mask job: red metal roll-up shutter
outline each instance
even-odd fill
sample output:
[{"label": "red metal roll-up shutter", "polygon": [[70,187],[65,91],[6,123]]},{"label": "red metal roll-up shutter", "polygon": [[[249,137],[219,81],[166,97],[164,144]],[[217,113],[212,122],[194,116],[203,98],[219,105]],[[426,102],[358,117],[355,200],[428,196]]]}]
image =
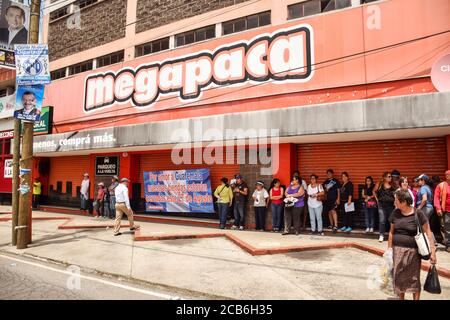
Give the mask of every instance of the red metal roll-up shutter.
[{"label": "red metal roll-up shutter", "polygon": [[[216,186],[220,184],[220,178],[225,177],[231,179],[235,174],[239,172],[240,164],[217,164],[213,165],[201,164],[188,164],[176,165],[171,160],[171,155],[170,151],[163,151],[159,152],[141,155],[140,164],[139,182],[143,184],[143,171],[150,171],[173,170],[181,170],[203,168],[209,168],[211,175],[211,186],[213,190]],[[144,197],[143,190],[141,196]]]},{"label": "red metal roll-up shutter", "polygon": [[54,190],[56,190],[57,182],[60,181],[62,182],[62,193],[66,193],[66,182],[72,182],[72,195],[76,197],[76,188],[81,185],[82,178],[84,173],[89,172],[89,156],[69,156],[67,157],[55,157],[50,159],[50,164],[49,185],[52,185]]},{"label": "red metal roll-up shutter", "polygon": [[365,177],[371,175],[376,181],[380,180],[383,172],[398,169],[402,175],[411,178],[425,172],[428,176],[438,175],[442,178],[447,166],[446,145],[444,138],[427,138],[425,139],[391,140],[354,142],[308,144],[298,145],[297,151],[298,167],[302,175],[306,178],[312,173],[316,173],[321,181],[325,180],[327,168],[333,168],[337,177],[342,171],[347,171],[355,186],[364,183]]}]

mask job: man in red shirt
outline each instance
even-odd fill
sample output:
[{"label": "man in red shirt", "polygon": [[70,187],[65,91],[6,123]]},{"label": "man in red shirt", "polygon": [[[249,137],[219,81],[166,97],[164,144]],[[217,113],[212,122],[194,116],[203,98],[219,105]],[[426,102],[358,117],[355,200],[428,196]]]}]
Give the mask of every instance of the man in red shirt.
[{"label": "man in red shirt", "polygon": [[446,180],[438,185],[435,190],[434,201],[434,205],[436,209],[438,216],[443,218],[444,222],[446,251],[450,253],[450,170],[445,171]]}]

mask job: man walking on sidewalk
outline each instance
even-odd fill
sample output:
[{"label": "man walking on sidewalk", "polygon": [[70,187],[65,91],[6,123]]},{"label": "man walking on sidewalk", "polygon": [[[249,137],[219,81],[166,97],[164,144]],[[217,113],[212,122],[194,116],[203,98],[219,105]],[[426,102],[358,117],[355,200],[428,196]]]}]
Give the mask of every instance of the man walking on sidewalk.
[{"label": "man walking on sidewalk", "polygon": [[447,252],[450,252],[450,170],[445,171],[446,180],[438,185],[435,190],[434,201],[435,208],[441,222],[441,228],[444,234],[444,239]]},{"label": "man walking on sidewalk", "polygon": [[126,214],[130,225],[130,230],[133,231],[140,228],[134,225],[133,216],[133,212],[131,208],[128,193],[128,188],[129,180],[126,178],[122,178],[119,185],[115,189],[115,198],[116,202],[115,206],[116,212],[116,216],[114,230],[114,236],[121,235],[120,231],[121,221],[123,214]]}]

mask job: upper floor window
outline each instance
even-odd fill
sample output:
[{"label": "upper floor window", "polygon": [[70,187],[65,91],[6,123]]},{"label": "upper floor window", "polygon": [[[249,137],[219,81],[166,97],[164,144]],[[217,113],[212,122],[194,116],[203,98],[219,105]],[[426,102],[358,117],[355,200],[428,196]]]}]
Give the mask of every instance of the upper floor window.
[{"label": "upper floor window", "polygon": [[211,25],[206,27],[194,30],[179,34],[175,36],[176,42],[176,47],[182,46],[201,41],[213,38],[215,38],[215,25]]},{"label": "upper floor window", "polygon": [[93,69],[93,60],[90,60],[83,62],[69,67],[69,75],[72,75],[84,72]]},{"label": "upper floor window", "polygon": [[58,70],[51,71],[50,76],[51,74],[51,80],[56,80],[62,78],[64,78],[66,75],[66,68],[62,68],[60,69],[56,69]]},{"label": "upper floor window", "polygon": [[74,3],[79,6],[80,10],[81,9],[95,3],[99,2],[99,0],[79,0]]},{"label": "upper floor window", "polygon": [[341,9],[352,6],[352,5],[358,5],[360,4],[360,0],[352,1],[353,0],[331,0],[327,1],[323,1],[325,4],[325,6],[322,11],[325,12]]},{"label": "upper floor window", "polygon": [[358,6],[362,4],[367,3],[374,2],[380,0],[309,0],[299,3],[293,4],[288,6],[288,19],[295,19],[330,11],[337,10],[353,6]]},{"label": "upper floor window", "polygon": [[135,57],[137,57],[169,49],[169,37],[168,37],[166,38],[165,38],[146,43],[136,46],[135,55]]},{"label": "upper floor window", "polygon": [[98,68],[109,65],[124,61],[124,50],[122,50],[120,51],[97,58],[97,66]]},{"label": "upper floor window", "polygon": [[318,0],[311,0],[313,1],[308,1],[300,3],[295,4],[288,6],[288,19],[294,19],[303,17],[320,13],[322,12],[322,2],[324,1]]},{"label": "upper floor window", "polygon": [[66,6],[51,12],[50,15],[50,21],[53,21],[58,19],[69,14],[69,6]]},{"label": "upper floor window", "polygon": [[271,11],[267,11],[261,13],[248,16],[228,21],[222,23],[222,31],[223,35],[226,35],[251,29],[271,24]]}]

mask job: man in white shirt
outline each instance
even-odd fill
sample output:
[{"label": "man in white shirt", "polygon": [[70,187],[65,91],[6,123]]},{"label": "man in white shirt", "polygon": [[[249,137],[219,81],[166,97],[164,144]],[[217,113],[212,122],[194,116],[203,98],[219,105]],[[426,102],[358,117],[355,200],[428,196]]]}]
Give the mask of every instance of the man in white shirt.
[{"label": "man in white shirt", "polygon": [[89,177],[88,173],[85,173],[81,184],[80,193],[81,201],[80,210],[86,214],[87,214],[88,207],[89,193],[89,188],[90,184]]},{"label": "man in white shirt", "polygon": [[133,212],[131,208],[128,193],[128,188],[129,180],[126,178],[122,178],[119,185],[114,189],[116,202],[115,206],[116,212],[116,216],[114,230],[114,236],[121,235],[120,230],[121,225],[121,221],[123,214],[126,214],[130,225],[130,230],[133,231],[140,228],[134,225],[133,216]]}]

